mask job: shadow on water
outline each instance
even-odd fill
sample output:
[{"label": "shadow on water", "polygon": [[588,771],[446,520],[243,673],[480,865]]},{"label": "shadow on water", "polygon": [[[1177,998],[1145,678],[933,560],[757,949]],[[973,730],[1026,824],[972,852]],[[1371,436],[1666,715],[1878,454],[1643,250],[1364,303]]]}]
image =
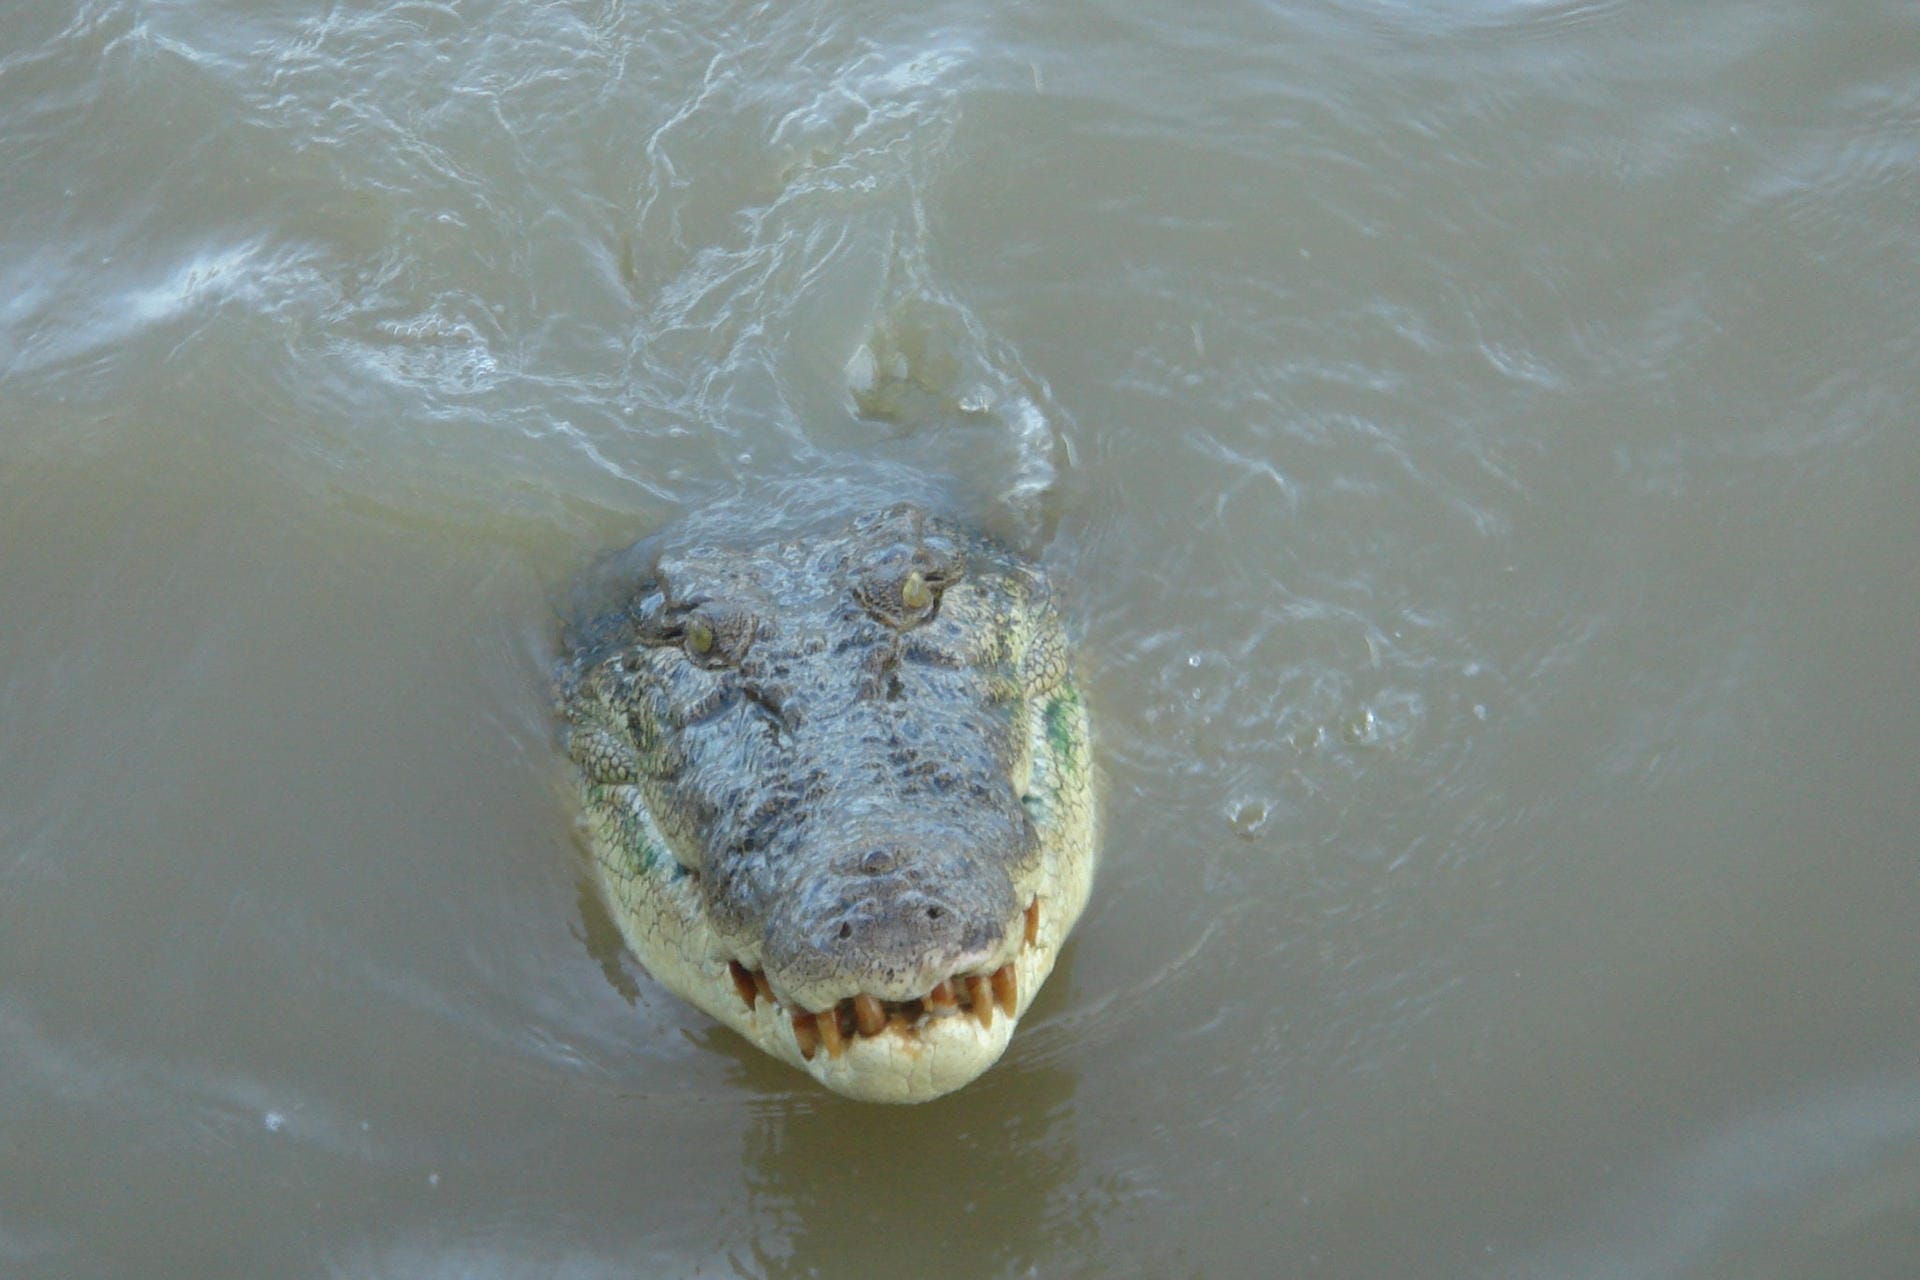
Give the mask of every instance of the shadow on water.
[{"label": "shadow on water", "polygon": [[609,912],[591,874],[583,870],[576,881],[579,916],[576,935],[614,990],[631,1006],[640,998],[638,982],[628,967],[628,954],[617,924]]}]

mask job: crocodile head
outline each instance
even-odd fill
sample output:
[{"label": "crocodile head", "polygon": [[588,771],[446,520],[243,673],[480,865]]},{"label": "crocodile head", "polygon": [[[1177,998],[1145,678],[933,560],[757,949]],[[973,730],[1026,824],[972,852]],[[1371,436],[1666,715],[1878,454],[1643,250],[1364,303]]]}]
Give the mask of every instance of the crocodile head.
[{"label": "crocodile head", "polygon": [[741,548],[703,543],[660,554],[628,603],[582,627],[559,672],[568,748],[579,774],[589,844],[612,912],[629,944],[659,982],[832,1089],[859,1099],[904,1102],[933,1099],[970,1081],[998,1058],[1086,901],[1093,867],[1093,810],[1086,720],[1044,574],[986,540],[904,504],[871,514],[828,536]]}]

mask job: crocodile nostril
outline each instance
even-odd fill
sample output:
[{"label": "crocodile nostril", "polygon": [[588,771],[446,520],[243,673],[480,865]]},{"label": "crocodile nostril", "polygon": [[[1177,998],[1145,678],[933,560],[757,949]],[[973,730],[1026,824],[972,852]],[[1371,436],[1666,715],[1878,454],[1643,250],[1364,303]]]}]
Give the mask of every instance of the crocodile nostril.
[{"label": "crocodile nostril", "polygon": [[842,923],[838,931],[838,939],[845,940],[849,938],[852,932],[851,925],[847,923]]},{"label": "crocodile nostril", "polygon": [[879,875],[894,869],[897,859],[893,851],[886,849],[874,849],[863,855],[859,863],[859,869],[864,873],[870,875]]},{"label": "crocodile nostril", "polygon": [[929,919],[935,920],[939,920],[944,913],[942,908],[938,906],[931,906],[927,908],[927,915]]}]

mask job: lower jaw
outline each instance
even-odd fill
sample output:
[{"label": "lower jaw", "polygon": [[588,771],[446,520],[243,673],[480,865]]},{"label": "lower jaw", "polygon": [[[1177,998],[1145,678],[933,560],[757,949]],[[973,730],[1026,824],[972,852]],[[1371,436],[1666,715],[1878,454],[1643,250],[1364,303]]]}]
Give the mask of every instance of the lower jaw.
[{"label": "lower jaw", "polygon": [[958,1089],[978,1077],[1003,1055],[1018,1021],[1053,967],[1055,949],[1047,944],[1024,947],[1012,962],[1017,979],[1017,997],[1011,1014],[997,1007],[989,1025],[966,1010],[926,1013],[910,1026],[892,1026],[874,1035],[848,1038],[837,1055],[817,1047],[809,1057],[796,1035],[789,1015],[774,1002],[761,1001],[749,1009],[736,992],[725,962],[716,962],[705,991],[679,993],[768,1053],[808,1074],[828,1089],[859,1101],[898,1103],[925,1102]]}]

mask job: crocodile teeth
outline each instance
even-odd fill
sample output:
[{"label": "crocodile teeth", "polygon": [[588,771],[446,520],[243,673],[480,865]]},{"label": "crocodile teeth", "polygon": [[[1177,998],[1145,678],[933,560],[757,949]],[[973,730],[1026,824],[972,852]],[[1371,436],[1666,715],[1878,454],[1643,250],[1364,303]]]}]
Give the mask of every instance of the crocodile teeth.
[{"label": "crocodile teeth", "polygon": [[1037,895],[1030,903],[1025,913],[1024,943],[1028,946],[1034,945],[1038,936],[1040,902]]},{"label": "crocodile teeth", "polygon": [[[863,992],[847,998],[830,1009],[815,1012],[787,1010],[775,994],[764,972],[730,959],[726,968],[734,989],[750,1012],[764,1000],[776,1013],[788,1012],[797,1046],[805,1059],[811,1060],[824,1042],[830,1057],[840,1059],[853,1038],[870,1038],[888,1030],[916,1035],[925,1019],[960,1011],[971,1013],[982,1028],[991,1028],[996,1005],[1006,1017],[1014,1017],[1018,1007],[1018,979],[1015,964],[1010,961],[991,974],[959,975],[936,984],[924,997],[901,1001],[884,1000]],[[1026,910],[1029,936],[1033,931],[1038,912],[1038,898]]]},{"label": "crocodile teeth", "polygon": [[755,1006],[758,989],[753,974],[737,961],[729,961],[729,973],[737,992],[749,1010]]},{"label": "crocodile teeth", "polygon": [[990,996],[991,986],[989,978],[981,975],[969,975],[965,980],[971,1003],[972,1012],[983,1028],[990,1028],[993,1020],[993,1008]]},{"label": "crocodile teeth", "polygon": [[1014,1016],[1017,1008],[1017,978],[1013,964],[1009,962],[994,972],[990,981],[994,997],[1003,1013],[1010,1018]]},{"label": "crocodile teeth", "polygon": [[819,1038],[816,1020],[812,1014],[803,1012],[791,1013],[791,1023],[797,1044],[804,1059],[811,1060],[818,1048]]},{"label": "crocodile teeth", "polygon": [[839,1010],[838,1006],[821,1011],[815,1018],[815,1024],[819,1037],[826,1047],[831,1058],[837,1059],[844,1053],[845,1045],[840,1026]]},{"label": "crocodile teeth", "polygon": [[865,1037],[874,1036],[887,1026],[887,1015],[880,1001],[870,995],[862,993],[853,998],[853,1008],[859,1034]]}]

